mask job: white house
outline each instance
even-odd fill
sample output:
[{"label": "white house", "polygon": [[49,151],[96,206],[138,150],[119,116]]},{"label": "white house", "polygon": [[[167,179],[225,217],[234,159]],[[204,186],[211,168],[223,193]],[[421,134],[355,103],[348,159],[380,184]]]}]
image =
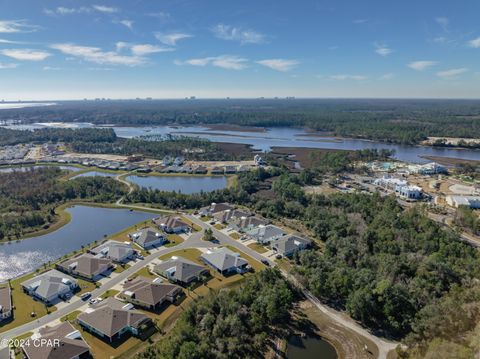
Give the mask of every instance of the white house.
[{"label": "white house", "polygon": [[21,283],[22,288],[27,294],[40,300],[47,304],[53,304],[56,300],[69,298],[78,287],[77,281],[72,277],[57,270],[50,270]]},{"label": "white house", "polygon": [[466,206],[473,209],[479,209],[480,207],[480,196],[463,196],[451,195],[446,197],[446,202],[451,206],[457,208],[460,206]]}]

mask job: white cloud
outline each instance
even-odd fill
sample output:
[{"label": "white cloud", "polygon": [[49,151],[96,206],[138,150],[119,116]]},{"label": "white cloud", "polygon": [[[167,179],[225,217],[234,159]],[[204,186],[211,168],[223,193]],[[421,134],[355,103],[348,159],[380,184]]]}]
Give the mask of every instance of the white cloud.
[{"label": "white cloud", "polygon": [[0,50],[0,54],[17,60],[24,61],[43,61],[52,54],[44,51],[28,49],[4,49]]},{"label": "white cloud", "polygon": [[466,68],[453,68],[455,69],[451,69],[443,71],[437,72],[437,76],[442,78],[445,79],[455,78],[462,74],[467,72],[469,70]]},{"label": "white cloud", "polygon": [[59,51],[66,55],[81,59],[86,61],[104,65],[117,65],[136,66],[144,64],[147,61],[144,57],[136,55],[122,55],[113,51],[103,51],[102,49],[95,47],[83,46],[69,43],[52,44],[50,47]]},{"label": "white cloud", "polygon": [[424,61],[418,61],[410,62],[407,66],[412,69],[418,71],[423,71],[431,67],[436,65],[439,62],[433,61],[428,61],[422,60]]},{"label": "white cloud", "polygon": [[44,71],[57,71],[61,69],[60,67],[53,67],[49,66],[45,66],[41,69]]},{"label": "white cloud", "polygon": [[18,64],[14,63],[0,63],[0,69],[13,69],[18,67]]},{"label": "white cloud", "polygon": [[116,44],[117,50],[118,51],[120,51],[124,49],[129,49],[132,53],[133,55],[140,56],[144,56],[150,54],[156,53],[173,51],[175,49],[171,48],[167,48],[155,45],[147,44],[135,44],[123,42],[119,42]]},{"label": "white cloud", "polygon": [[38,30],[39,28],[38,26],[29,24],[26,20],[0,20],[0,33],[15,33],[34,32]]},{"label": "white cloud", "polygon": [[126,19],[122,20],[120,20],[119,23],[125,26],[131,30],[133,29],[133,27],[134,21]]},{"label": "white cloud", "polygon": [[193,37],[192,35],[185,33],[163,33],[157,32],[156,34],[155,32],[155,37],[162,43],[171,46],[176,46],[178,41],[189,38]]},{"label": "white cloud", "polygon": [[267,59],[263,60],[257,61],[258,64],[265,66],[277,71],[286,72],[291,70],[299,64],[300,63],[296,60],[278,59]]},{"label": "white cloud", "polygon": [[329,78],[333,80],[343,81],[346,80],[351,80],[360,81],[368,79],[368,77],[363,75],[355,75],[343,74],[339,74],[337,75],[331,75]]},{"label": "white cloud", "polygon": [[473,48],[480,48],[480,37],[477,38],[472,40],[471,39],[468,43],[468,45]]},{"label": "white cloud", "polygon": [[395,74],[393,73],[389,73],[382,75],[380,78],[380,80],[390,80],[394,78],[395,76]]},{"label": "white cloud", "polygon": [[448,32],[449,30],[449,23],[450,23],[448,18],[446,17],[436,17],[435,20],[442,28],[445,32]]},{"label": "white cloud", "polygon": [[24,44],[23,42],[15,41],[13,41],[5,39],[0,39],[0,44]]},{"label": "white cloud", "polygon": [[208,65],[230,70],[241,70],[247,67],[248,60],[239,56],[225,55],[220,56],[213,57],[197,58],[191,59],[184,61],[173,61],[177,65],[188,65],[204,67]]},{"label": "white cloud", "polygon": [[353,24],[364,24],[368,22],[368,19],[355,19],[354,21],[353,19]]},{"label": "white cloud", "polygon": [[375,52],[379,55],[385,57],[389,55],[393,52],[393,50],[383,44],[380,44],[376,43],[375,46],[376,47]]},{"label": "white cloud", "polygon": [[111,7],[103,5],[94,5],[91,7],[97,11],[104,13],[115,13],[119,12],[119,9],[114,7]]},{"label": "white cloud", "polygon": [[223,24],[219,24],[212,28],[212,31],[216,37],[224,40],[237,41],[243,44],[258,44],[263,43],[267,40],[265,35],[250,29],[243,29]]}]

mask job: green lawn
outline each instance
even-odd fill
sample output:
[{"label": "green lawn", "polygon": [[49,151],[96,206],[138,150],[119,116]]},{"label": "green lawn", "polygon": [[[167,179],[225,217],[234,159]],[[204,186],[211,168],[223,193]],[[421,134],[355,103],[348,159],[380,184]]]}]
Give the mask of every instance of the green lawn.
[{"label": "green lawn", "polygon": [[252,243],[248,245],[248,247],[256,251],[261,254],[265,253],[269,250],[262,245],[258,243]]},{"label": "green lawn", "polygon": [[240,239],[240,234],[236,232],[232,232],[234,233],[230,233],[229,236],[234,239],[236,240]]},{"label": "green lawn", "polygon": [[[80,291],[76,293],[77,296],[81,296],[83,294],[87,292],[90,292],[96,289],[97,287],[98,286],[93,282],[91,282],[77,278],[75,278],[77,281],[80,288]],[[99,286],[100,286],[100,282],[98,285]]]},{"label": "green lawn", "polygon": [[184,242],[184,239],[180,236],[176,234],[169,234],[167,237],[169,243],[166,244],[165,247],[172,247]]},{"label": "green lawn", "polygon": [[108,290],[100,297],[104,299],[105,299],[116,296],[116,295],[121,292],[120,291],[112,289]]},{"label": "green lawn", "polygon": [[225,228],[226,227],[222,224],[218,223],[213,226],[218,230],[221,230]]},{"label": "green lawn", "polygon": [[60,319],[61,322],[69,321],[71,322],[75,320],[76,320],[77,316],[82,312],[78,310],[70,313]]}]

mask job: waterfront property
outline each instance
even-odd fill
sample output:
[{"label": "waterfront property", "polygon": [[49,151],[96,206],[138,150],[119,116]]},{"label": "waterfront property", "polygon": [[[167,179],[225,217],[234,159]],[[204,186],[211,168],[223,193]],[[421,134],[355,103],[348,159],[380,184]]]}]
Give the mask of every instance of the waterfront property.
[{"label": "waterfront property", "polygon": [[163,245],[166,241],[166,237],[150,228],[143,228],[137,232],[129,234],[129,236],[133,242],[145,249],[148,249],[157,246]]},{"label": "waterfront property", "polygon": [[437,163],[433,162],[421,165],[417,164],[407,166],[410,173],[414,173],[422,175],[430,175],[448,173],[448,172],[447,168]]},{"label": "waterfront property", "polygon": [[79,288],[76,280],[70,276],[56,270],[49,270],[30,279],[20,284],[24,291],[31,296],[40,300],[50,306],[60,299],[62,300],[67,299],[72,296],[73,292]]},{"label": "waterfront property", "polygon": [[190,226],[184,221],[180,217],[171,215],[171,216],[160,217],[153,220],[153,223],[165,232],[168,233],[175,233],[175,234],[188,232],[190,230]]},{"label": "waterfront property", "polygon": [[227,203],[213,203],[209,206],[207,206],[200,209],[199,214],[202,216],[212,216],[217,213],[220,212],[227,210],[231,210],[236,209],[231,205]]},{"label": "waterfront property", "polygon": [[202,276],[206,276],[209,274],[209,270],[202,266],[189,260],[182,257],[173,256],[168,260],[162,262],[154,267],[154,272],[158,273],[171,281],[183,285],[187,285],[195,281],[199,281]]},{"label": "waterfront property", "polygon": [[132,259],[135,253],[130,244],[130,243],[119,242],[117,241],[109,240],[104,243],[96,247],[95,247],[88,251],[99,257],[111,259],[113,261],[119,263],[125,263]]},{"label": "waterfront property", "polygon": [[466,196],[450,195],[446,197],[446,202],[451,206],[457,208],[461,206],[466,206],[473,209],[479,209],[480,207],[480,196]]},{"label": "waterfront property", "polygon": [[261,226],[265,226],[269,224],[268,220],[259,217],[253,216],[249,217],[234,218],[233,220],[230,220],[228,227],[232,229],[236,230],[240,232],[247,232],[255,228]]},{"label": "waterfront property", "polygon": [[86,342],[83,339],[80,332],[73,327],[69,322],[64,322],[60,324],[52,327],[45,327],[40,329],[38,334],[34,334],[31,338],[33,340],[39,340],[38,343],[45,343],[42,345],[34,345],[35,341],[31,341],[31,345],[25,345],[21,347],[27,359],[82,359],[91,358],[90,349]]},{"label": "waterfront property", "polygon": [[121,295],[127,301],[133,304],[152,311],[158,311],[165,302],[174,303],[176,300],[183,292],[179,286],[167,283],[162,283],[159,277],[153,280],[142,276],[139,276],[131,281],[127,281],[124,285],[124,289]]},{"label": "waterfront property", "polygon": [[248,231],[247,234],[250,238],[262,244],[267,244],[276,240],[280,238],[285,235],[285,232],[280,228],[276,226],[272,225],[261,225]]},{"label": "waterfront property", "polygon": [[288,235],[283,237],[282,237],[274,242],[271,246],[272,250],[278,254],[284,257],[289,257],[293,256],[295,252],[308,248],[311,244],[311,240],[301,237],[294,235]]},{"label": "waterfront property", "polygon": [[77,317],[78,324],[87,331],[92,333],[109,343],[113,343],[124,338],[129,335],[140,336],[145,331],[154,325],[151,320],[141,312],[135,310],[131,310],[131,305],[125,306],[125,304],[113,298],[109,299],[88,309]]},{"label": "waterfront property", "polygon": [[244,273],[247,269],[248,263],[245,259],[241,258],[239,253],[234,252],[227,248],[223,247],[221,248],[216,248],[209,250],[205,253],[202,254],[200,258],[208,265],[215,270],[223,275],[227,275],[237,273]]},{"label": "waterfront property", "polygon": [[90,281],[95,281],[101,278],[102,276],[107,274],[114,269],[114,263],[108,258],[103,258],[95,256],[91,254],[81,254],[61,262],[56,265],[56,268],[61,271]]},{"label": "waterfront property", "polygon": [[13,317],[11,316],[13,315],[12,308],[12,303],[11,290],[10,286],[6,283],[4,284],[0,284],[0,322],[8,320]]}]

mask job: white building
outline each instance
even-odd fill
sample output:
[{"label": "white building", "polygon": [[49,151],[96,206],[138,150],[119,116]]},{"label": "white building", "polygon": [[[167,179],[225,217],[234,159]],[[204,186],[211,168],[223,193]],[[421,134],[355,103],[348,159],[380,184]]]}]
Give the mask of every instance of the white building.
[{"label": "white building", "polygon": [[451,206],[457,208],[460,206],[466,206],[473,209],[479,209],[480,207],[480,196],[462,196],[450,195],[446,197],[446,202]]},{"label": "white building", "polygon": [[417,173],[423,175],[430,175],[443,173],[447,173],[448,171],[446,167],[439,164],[435,162],[425,164],[421,165],[412,165],[408,166],[408,170],[412,173]]},{"label": "white building", "polygon": [[384,177],[375,180],[374,184],[390,190],[400,197],[407,199],[416,200],[421,199],[423,195],[423,191],[421,187],[411,185],[405,180],[400,179],[396,178],[392,178],[384,176]]}]

